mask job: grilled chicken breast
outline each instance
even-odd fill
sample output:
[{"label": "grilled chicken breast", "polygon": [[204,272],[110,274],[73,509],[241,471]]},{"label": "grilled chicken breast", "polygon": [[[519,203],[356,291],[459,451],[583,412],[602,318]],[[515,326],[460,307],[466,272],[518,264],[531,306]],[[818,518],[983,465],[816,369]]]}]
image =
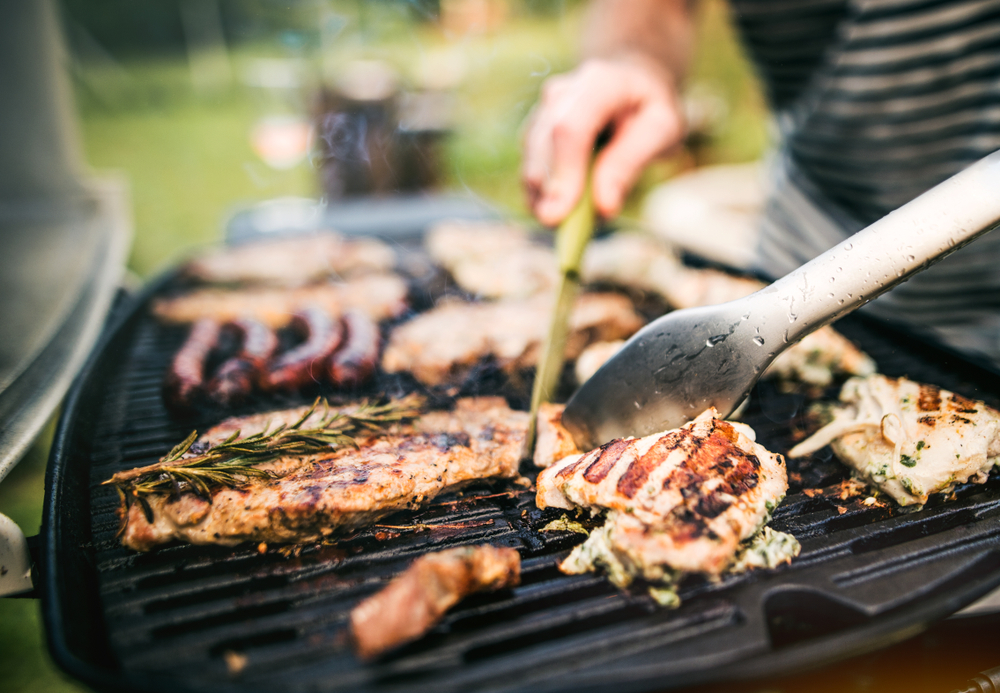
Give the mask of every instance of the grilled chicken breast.
[{"label": "grilled chicken breast", "polygon": [[546,467],[571,455],[576,455],[581,453],[570,433],[562,424],[562,415],[566,405],[542,402],[539,407],[536,422],[536,439],[533,460],[537,467]]},{"label": "grilled chicken breast", "polygon": [[249,243],[221,248],[190,261],[184,269],[184,274],[207,283],[262,283],[285,286],[297,286],[326,277],[335,276],[340,277],[371,272],[386,272],[394,267],[396,258],[391,248],[381,241],[371,238],[346,239],[338,234],[328,232],[318,235],[292,237]]},{"label": "grilled chicken breast", "polygon": [[[126,520],[121,542],[128,547],[142,552],[175,539],[197,544],[233,545],[245,541],[281,543],[315,541],[339,531],[363,526],[398,509],[418,507],[440,493],[476,479],[515,477],[527,427],[528,413],[512,411],[501,397],[459,399],[453,411],[433,411],[387,433],[357,438],[357,448],[342,448],[324,454],[286,457],[258,466],[272,472],[277,478],[252,480],[242,488],[217,488],[207,500],[189,492],[174,496],[165,493],[147,496],[150,518],[138,502],[122,508]],[[306,412],[301,409],[231,419],[206,433],[194,446],[200,452],[239,430],[241,437],[295,421]]]},{"label": "grilled chicken breast", "polygon": [[520,556],[515,549],[480,545],[454,548],[421,556],[382,590],[356,606],[350,613],[350,628],[355,650],[362,659],[371,659],[402,644],[416,640],[434,626],[449,609],[465,597],[476,592],[497,590],[518,585],[520,578]]},{"label": "grilled chicken breast", "polygon": [[543,470],[538,476],[536,502],[539,508],[587,509],[593,512],[608,510],[606,525],[594,531],[561,565],[563,572],[578,573],[603,564],[615,584],[624,585],[637,576],[659,580],[682,571],[719,575],[732,564],[740,544],[761,528],[788,489],[784,460],[755,442],[753,430],[743,424],[721,421],[713,408],[681,428],[637,439],[617,439],[585,454],[572,455]]},{"label": "grilled chicken breast", "polygon": [[921,384],[904,378],[892,379],[880,374],[864,378],[852,378],[845,383],[840,394],[840,404],[834,408],[832,421],[792,449],[788,456],[798,457],[810,454],[829,444],[838,458],[866,480],[892,497],[902,505],[927,503],[929,495],[949,491],[957,484],[968,482],[985,482],[1000,453],[1000,412],[979,401],[971,400],[931,385]]},{"label": "grilled chicken breast", "polygon": [[254,318],[273,328],[278,328],[287,324],[295,314],[311,306],[318,307],[331,315],[338,316],[353,308],[364,312],[376,321],[399,316],[407,309],[407,288],[404,279],[391,274],[374,274],[360,277],[341,283],[325,283],[295,288],[273,288],[265,287],[237,289],[205,288],[175,297],[160,299],[153,303],[153,312],[158,318],[169,323],[190,323],[207,317],[220,322],[229,322],[244,317]]},{"label": "grilled chicken breast", "polygon": [[[537,296],[530,299],[489,303],[444,302],[433,309],[396,328],[391,335],[382,359],[382,367],[387,373],[409,371],[422,383],[432,386],[461,383],[480,360],[492,356],[506,371],[513,372],[536,364],[547,327],[552,305],[551,296]],[[590,293],[579,296],[571,317],[566,357],[573,360],[591,342],[617,339],[629,336],[642,326],[643,322],[626,296],[608,293]]]}]

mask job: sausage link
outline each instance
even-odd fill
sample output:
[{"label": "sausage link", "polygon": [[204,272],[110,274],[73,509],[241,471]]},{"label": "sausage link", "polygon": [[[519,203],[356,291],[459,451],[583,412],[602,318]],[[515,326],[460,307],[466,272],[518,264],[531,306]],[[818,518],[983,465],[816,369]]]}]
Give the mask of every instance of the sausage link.
[{"label": "sausage link", "polygon": [[347,310],[342,319],[346,333],[346,337],[342,346],[333,354],[328,363],[330,380],[336,385],[343,387],[351,387],[365,383],[373,376],[378,362],[381,343],[381,336],[378,326],[366,313],[356,310]]},{"label": "sausage link", "polygon": [[315,306],[310,306],[293,317],[290,326],[305,336],[305,341],[276,358],[261,378],[261,388],[267,390],[285,390],[294,391],[324,379],[326,375],[324,365],[329,357],[337,350],[342,341],[344,331],[339,320],[334,319],[325,311]]},{"label": "sausage link", "polygon": [[258,321],[251,319],[243,319],[227,324],[227,328],[235,330],[241,338],[241,345],[238,353],[220,366],[206,387],[207,393],[212,400],[221,405],[228,406],[244,401],[251,393],[256,382],[262,373],[266,372],[267,366],[278,346],[277,336],[270,328]]},{"label": "sausage link", "polygon": [[221,325],[217,321],[206,318],[195,323],[183,345],[174,356],[166,374],[163,385],[163,398],[169,408],[179,411],[189,410],[193,407],[197,398],[204,393],[206,364],[212,351],[218,344],[221,334]]}]

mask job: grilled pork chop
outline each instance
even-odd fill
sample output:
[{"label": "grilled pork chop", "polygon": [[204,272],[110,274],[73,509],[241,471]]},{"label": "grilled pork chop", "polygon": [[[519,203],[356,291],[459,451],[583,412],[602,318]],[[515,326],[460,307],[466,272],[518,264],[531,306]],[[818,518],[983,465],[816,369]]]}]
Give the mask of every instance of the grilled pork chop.
[{"label": "grilled pork chop", "polygon": [[371,659],[391,649],[420,637],[438,622],[445,612],[465,597],[476,592],[497,590],[518,585],[520,578],[520,556],[515,549],[482,545],[460,547],[421,556],[382,590],[356,606],[350,613],[351,633],[355,648],[362,659]]},{"label": "grilled pork chop", "polygon": [[346,239],[336,233],[324,233],[320,235],[284,238],[250,243],[217,249],[189,262],[184,269],[185,274],[204,282],[225,284],[244,283],[263,283],[286,286],[296,286],[329,276],[341,277],[369,272],[383,272],[391,270],[395,264],[395,255],[391,248],[377,239],[368,238]]},{"label": "grilled pork chop", "polygon": [[624,586],[637,576],[658,581],[686,571],[718,576],[731,565],[742,542],[758,532],[788,490],[784,459],[754,442],[754,432],[747,425],[720,420],[713,408],[681,428],[641,438],[617,439],[587,453],[568,456],[542,471],[538,476],[536,502],[539,508],[587,509],[593,512],[608,510],[606,524],[592,533],[560,566],[564,572],[577,573],[592,570],[597,563],[608,569],[610,580]]},{"label": "grilled pork chop", "polygon": [[355,278],[343,283],[324,283],[295,288],[255,288],[235,289],[207,288],[170,298],[159,299],[153,303],[153,313],[163,321],[171,323],[190,323],[207,317],[220,322],[229,322],[244,317],[252,317],[273,328],[278,328],[287,324],[295,314],[312,305],[337,317],[352,308],[361,310],[377,321],[401,315],[406,309],[407,286],[403,279],[393,274],[374,274]]},{"label": "grilled pork chop", "polygon": [[[381,362],[386,373],[409,371],[422,383],[432,386],[462,382],[481,359],[492,355],[508,373],[536,365],[553,303],[550,296],[537,296],[526,300],[513,300],[488,303],[443,302],[435,308],[396,328],[391,335]],[[578,297],[570,321],[570,334],[567,342],[566,357],[573,360],[589,342],[626,338],[640,328],[643,322],[626,296],[609,293],[588,293]]]},{"label": "grilled pork chop", "polygon": [[891,496],[901,505],[926,503],[929,495],[949,491],[957,484],[969,481],[983,483],[1000,455],[1000,412],[979,401],[970,400],[932,385],[921,384],[904,378],[892,379],[880,374],[864,378],[852,378],[845,383],[840,394],[840,405],[834,409],[832,421],[792,449],[788,456],[798,457],[813,453],[829,443],[838,458],[856,471],[866,480]]},{"label": "grilled pork chop", "polygon": [[[151,521],[139,503],[123,508],[126,523],[121,540],[125,546],[142,552],[176,539],[196,544],[234,545],[244,541],[287,543],[317,541],[338,531],[364,526],[396,510],[417,507],[440,493],[476,479],[515,477],[527,427],[528,413],[511,410],[501,397],[460,398],[453,411],[433,411],[386,433],[356,438],[357,448],[342,448],[327,453],[302,456],[287,456],[257,467],[273,472],[277,478],[252,480],[244,487],[214,489],[208,501],[188,491],[174,497],[166,493],[146,496]],[[238,429],[243,437],[295,421],[306,412],[305,408],[231,419],[207,432],[195,445],[199,451],[222,441]]]}]

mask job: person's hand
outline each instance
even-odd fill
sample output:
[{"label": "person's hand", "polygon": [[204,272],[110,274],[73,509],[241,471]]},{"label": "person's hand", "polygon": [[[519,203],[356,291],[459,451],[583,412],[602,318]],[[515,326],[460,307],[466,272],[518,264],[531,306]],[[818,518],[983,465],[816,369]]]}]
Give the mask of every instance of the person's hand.
[{"label": "person's hand", "polygon": [[573,72],[550,78],[543,86],[541,99],[529,119],[523,144],[522,178],[530,209],[542,224],[555,225],[568,215],[582,194],[588,165],[598,134],[610,127],[611,137],[596,159],[592,176],[593,199],[598,213],[607,219],[619,212],[627,193],[647,163],[679,143],[685,133],[678,96],[669,72],[642,58],[613,59],[595,59],[584,62]]}]

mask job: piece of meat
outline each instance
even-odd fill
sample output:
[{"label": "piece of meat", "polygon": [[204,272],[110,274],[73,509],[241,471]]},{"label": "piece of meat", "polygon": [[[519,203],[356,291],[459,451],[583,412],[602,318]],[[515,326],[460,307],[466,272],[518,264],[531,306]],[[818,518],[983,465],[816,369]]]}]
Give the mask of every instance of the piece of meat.
[{"label": "piece of meat", "polygon": [[433,261],[449,270],[467,260],[494,257],[519,252],[525,248],[534,245],[525,227],[508,222],[488,221],[449,220],[440,223],[429,230],[425,240],[425,245]]},{"label": "piece of meat", "polygon": [[712,408],[681,428],[641,438],[617,439],[582,455],[572,455],[543,470],[538,477],[536,502],[539,508],[608,510],[606,525],[592,533],[560,566],[564,572],[577,573],[592,570],[597,563],[607,568],[614,583],[625,585],[637,576],[657,581],[676,573],[697,572],[717,577],[731,565],[741,542],[758,532],[788,490],[784,459],[754,442],[754,433],[747,425],[720,420]]},{"label": "piece of meat", "polygon": [[754,279],[732,275],[720,270],[684,267],[668,282],[663,284],[663,296],[672,307],[679,309],[721,304],[747,296],[763,288],[766,284]]},{"label": "piece of meat", "polygon": [[330,381],[341,387],[354,387],[366,382],[374,375],[378,362],[381,345],[381,335],[377,324],[361,311],[349,310],[343,315],[343,325],[346,335],[342,345],[328,358],[327,365]]},{"label": "piece of meat", "polygon": [[675,283],[683,278],[686,269],[675,252],[661,241],[647,234],[622,232],[590,242],[583,260],[581,275],[584,282],[610,284],[636,289],[658,295],[671,305],[670,296]]},{"label": "piece of meat", "polygon": [[278,356],[261,375],[259,380],[262,389],[296,391],[309,385],[326,379],[326,361],[342,345],[344,331],[340,320],[332,317],[323,310],[315,306],[310,306],[293,317],[290,327],[304,337],[304,341],[297,346]]},{"label": "piece of meat", "polygon": [[293,316],[308,306],[315,305],[331,315],[339,315],[352,308],[360,310],[376,321],[397,317],[406,310],[408,289],[404,280],[397,275],[387,274],[373,274],[358,277],[342,283],[325,283],[290,289],[265,287],[238,289],[204,288],[175,297],[155,300],[153,304],[153,313],[160,319],[169,323],[190,323],[206,317],[226,323],[244,317],[252,317],[275,329],[286,326]]},{"label": "piece of meat", "polygon": [[163,384],[163,397],[168,407],[177,411],[185,411],[193,407],[197,398],[203,394],[206,375],[205,371],[210,354],[217,347],[221,333],[221,324],[214,320],[206,318],[198,321],[193,325],[187,338],[182,346],[174,356],[168,369]]},{"label": "piece of meat", "polygon": [[482,545],[458,547],[418,557],[404,572],[393,579],[384,589],[357,605],[350,613],[350,629],[355,650],[360,658],[370,660],[398,646],[418,639],[434,626],[450,608],[468,595],[478,592],[500,590],[518,585],[520,581],[520,556],[515,549]]},{"label": "piece of meat", "polygon": [[277,337],[271,329],[256,320],[245,319],[226,324],[223,328],[236,332],[240,346],[237,354],[222,363],[205,386],[205,390],[209,399],[222,406],[232,406],[246,400],[253,390],[256,382],[266,370],[269,361],[277,349],[278,345]]},{"label": "piece of meat", "polygon": [[498,222],[461,222],[451,221],[436,226],[427,235],[426,246],[433,261],[448,270],[458,285],[472,294],[489,299],[521,299],[552,289],[558,278],[558,268],[553,250],[533,243],[524,227]]},{"label": "piece of meat", "polygon": [[857,472],[867,481],[892,497],[901,505],[925,504],[931,494],[949,492],[955,485],[969,481],[983,483],[1000,455],[1000,412],[979,401],[970,400],[943,389],[902,378],[896,379],[877,374],[864,378],[852,378],[845,383],[840,394],[840,404],[834,408],[832,421],[792,449],[788,456],[799,457],[810,454],[829,444],[838,458]]},{"label": "piece of meat", "polygon": [[287,286],[297,286],[330,276],[347,276],[360,273],[389,271],[395,266],[395,255],[391,248],[381,241],[370,238],[345,239],[338,234],[328,232],[323,234],[256,241],[217,249],[190,261],[184,268],[185,274],[203,282],[220,284],[259,283]]},{"label": "piece of meat", "polygon": [[574,366],[574,373],[578,384],[584,383],[591,377],[613,356],[618,352],[625,343],[625,340],[614,340],[612,341],[600,341],[588,345],[578,357]]},{"label": "piece of meat", "polygon": [[[537,296],[526,300],[487,303],[443,302],[433,309],[394,329],[383,355],[382,366],[387,373],[409,371],[422,383],[432,386],[461,383],[476,364],[485,357],[493,357],[504,370],[513,372],[536,365],[551,313],[553,299],[549,296]],[[642,326],[643,322],[626,296],[609,293],[587,293],[578,297],[570,319],[570,331],[567,341],[566,358],[572,360],[590,343],[628,337]]]},{"label": "piece of meat", "polygon": [[763,374],[763,378],[776,378],[784,382],[796,382],[823,388],[828,386],[833,382],[835,377],[848,375],[863,376],[873,375],[876,371],[876,364],[872,359],[849,340],[828,325],[808,335],[777,357]]},{"label": "piece of meat", "polygon": [[[215,488],[208,501],[190,492],[146,495],[146,509],[139,502],[121,508],[126,521],[121,540],[127,548],[143,551],[176,540],[197,544],[234,545],[244,541],[280,543],[317,541],[334,533],[365,526],[392,512],[422,505],[441,493],[477,479],[516,477],[527,428],[528,412],[512,411],[500,397],[458,399],[454,411],[432,411],[410,423],[397,425],[391,431],[356,437],[357,447],[342,447],[327,453],[280,458],[256,467],[272,472],[277,478],[251,479],[245,486]],[[207,444],[216,444],[238,430],[242,438],[298,420],[307,408],[231,419],[203,435],[193,450],[202,452]],[[113,480],[123,481],[129,474],[119,473]]]},{"label": "piece of meat", "polygon": [[539,407],[536,422],[536,438],[533,459],[534,464],[539,467],[548,467],[554,462],[569,456],[581,453],[568,430],[562,424],[562,415],[565,408],[564,404],[546,403],[542,402]]}]

